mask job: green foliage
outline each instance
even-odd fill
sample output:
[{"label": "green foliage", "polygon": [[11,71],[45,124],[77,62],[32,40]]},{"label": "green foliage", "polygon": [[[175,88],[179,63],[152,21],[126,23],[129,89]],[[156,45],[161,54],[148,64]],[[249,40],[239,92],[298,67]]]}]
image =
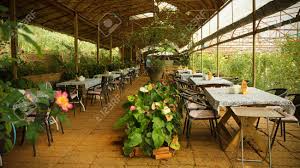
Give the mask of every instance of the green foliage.
[{"label": "green foliage", "polygon": [[[53,88],[46,87],[46,84],[33,85],[29,85],[29,82],[21,79],[22,80],[14,81],[13,87],[21,87],[27,90],[26,91],[13,88],[9,82],[5,83],[0,80],[0,141],[4,143],[4,151],[0,150],[3,152],[8,152],[13,148],[13,144],[11,140],[12,124],[17,128],[25,126],[27,127],[26,135],[26,139],[32,142],[36,142],[40,132],[44,130],[44,126],[45,117],[46,113],[50,110],[50,114],[55,117],[62,119],[61,121],[66,120],[66,117],[59,105],[55,103],[54,92]],[[27,115],[32,113],[36,111],[36,117],[31,121],[27,119]]]},{"label": "green foliage", "polygon": [[153,72],[158,72],[162,71],[162,70],[164,67],[164,61],[161,60],[157,58],[149,57],[148,57],[146,61],[147,61],[146,63],[147,67],[147,71],[148,71],[152,73]]},{"label": "green foliage", "polygon": [[127,138],[124,143],[123,149],[124,155],[129,156],[132,152],[134,148],[138,146],[141,148],[145,155],[151,155],[153,150],[158,148],[162,146],[169,146],[174,149],[178,150],[180,146],[178,142],[178,134],[180,130],[181,119],[181,115],[177,111],[176,107],[177,101],[177,97],[178,93],[173,84],[164,82],[158,82],[156,83],[149,83],[144,86],[140,88],[140,90],[137,95],[128,96],[128,101],[124,105],[125,110],[125,114],[119,119],[115,125],[115,127],[119,127],[126,126],[126,130]]}]

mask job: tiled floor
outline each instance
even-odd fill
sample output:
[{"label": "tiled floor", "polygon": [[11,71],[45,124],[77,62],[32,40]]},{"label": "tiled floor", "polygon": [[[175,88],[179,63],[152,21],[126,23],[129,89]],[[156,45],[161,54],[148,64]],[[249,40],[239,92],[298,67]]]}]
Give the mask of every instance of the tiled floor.
[{"label": "tiled floor", "polygon": [[[128,85],[125,92],[119,101],[116,94],[110,96],[114,103],[111,103],[111,107],[107,107],[100,112],[100,102],[93,105],[89,105],[86,112],[77,112],[76,117],[71,114],[69,116],[70,120],[69,127],[65,124],[65,134],[63,135],[59,132],[53,129],[54,135],[54,143],[49,148],[47,145],[46,135],[42,135],[39,139],[37,147],[37,157],[32,157],[32,148],[30,144],[26,143],[22,146],[17,145],[13,151],[3,157],[4,163],[4,167],[17,167],[26,168],[45,167],[62,168],[66,167],[73,168],[119,167],[180,167],[223,167],[241,167],[240,162],[236,160],[236,152],[223,152],[216,141],[210,134],[208,127],[209,124],[204,121],[200,121],[193,123],[191,142],[191,147],[186,149],[186,142],[184,138],[180,140],[182,147],[173,158],[166,160],[157,160],[150,158],[127,158],[122,155],[120,142],[118,143],[122,138],[123,134],[123,130],[114,130],[112,126],[117,119],[122,113],[121,104],[126,100],[126,96],[130,94],[134,94],[138,89],[142,85],[147,81],[147,77],[141,77],[132,83],[134,85]],[[283,137],[277,137],[273,150],[273,167],[300,167],[300,128],[295,124],[291,124],[287,126],[287,141],[283,142]],[[255,151],[246,145],[246,156],[251,159],[255,158],[259,158]],[[245,167],[267,167],[267,162],[262,163],[247,163]],[[235,130],[233,124],[229,124],[230,129]],[[266,127],[263,121],[259,126]],[[103,116],[105,110],[110,112]],[[259,131],[263,133],[261,129]]]}]

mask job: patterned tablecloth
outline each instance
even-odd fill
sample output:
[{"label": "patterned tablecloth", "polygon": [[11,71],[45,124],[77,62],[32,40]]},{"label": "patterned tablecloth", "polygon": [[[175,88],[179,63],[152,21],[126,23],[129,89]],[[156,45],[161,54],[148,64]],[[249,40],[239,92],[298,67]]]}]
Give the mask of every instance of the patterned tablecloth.
[{"label": "patterned tablecloth", "polygon": [[57,87],[63,87],[61,86],[65,87],[70,85],[73,86],[84,86],[85,88],[86,89],[87,89],[96,85],[100,84],[101,82],[101,78],[88,78],[83,81],[80,81],[72,80],[59,83],[56,84]]},{"label": "patterned tablecloth", "polygon": [[245,106],[250,105],[248,106],[257,105],[262,105],[266,106],[270,105],[275,106],[281,106],[284,110],[286,112],[290,114],[294,114],[295,112],[295,107],[292,102],[288,100],[272,94],[261,90],[256,88],[250,87],[248,88],[248,92],[246,95],[238,94],[234,94],[230,93],[230,88],[228,87],[224,87],[220,88],[205,88],[204,92],[209,102],[213,107],[214,109],[219,110],[219,107],[243,106]]},{"label": "patterned tablecloth", "polygon": [[181,79],[184,80],[188,80],[189,77],[198,76],[196,77],[201,77],[204,75],[201,73],[189,74],[183,73],[181,74],[180,75]]},{"label": "patterned tablecloth", "polygon": [[194,84],[198,86],[213,85],[225,85],[232,86],[233,84],[233,83],[227,80],[220,78],[216,77],[210,80],[206,80],[200,77],[191,77],[190,79]]},{"label": "patterned tablecloth", "polygon": [[113,73],[109,74],[100,74],[94,75],[94,78],[98,78],[100,79],[103,77],[101,76],[109,77],[113,77],[111,78],[116,79],[120,77],[121,77],[121,75],[117,73]]},{"label": "patterned tablecloth", "polygon": [[181,70],[177,70],[178,73],[181,74],[185,73],[186,74],[192,74],[192,70],[188,69],[184,70],[185,69]]}]

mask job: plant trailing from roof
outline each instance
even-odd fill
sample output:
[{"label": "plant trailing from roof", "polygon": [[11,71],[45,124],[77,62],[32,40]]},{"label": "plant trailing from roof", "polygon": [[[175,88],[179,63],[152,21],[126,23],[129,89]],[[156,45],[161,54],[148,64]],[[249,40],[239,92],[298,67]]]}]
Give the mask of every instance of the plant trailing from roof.
[{"label": "plant trailing from roof", "polygon": [[140,147],[145,155],[151,156],[153,150],[163,146],[168,146],[175,150],[179,150],[180,146],[178,139],[178,135],[180,131],[181,121],[181,116],[179,112],[177,112],[177,99],[178,93],[174,85],[167,82],[163,81],[161,82],[153,83],[149,83],[141,87],[137,95],[128,96],[128,102],[124,103],[125,114],[119,119],[115,125],[116,127],[120,127],[125,126],[126,130],[127,137],[124,142],[123,151],[125,156],[129,156],[132,154],[134,147]]},{"label": "plant trailing from roof", "polygon": [[176,20],[177,15],[173,13],[166,13],[164,17],[160,18],[158,16],[154,16],[157,18],[147,27],[143,27],[143,28],[136,31],[131,34],[129,42],[132,46],[135,44],[139,46],[141,48],[148,46],[160,46],[160,44],[165,42],[166,40],[172,42],[177,45],[181,46],[187,44],[190,40],[190,35],[192,34],[193,30],[188,29],[187,25],[181,22],[177,19]]}]

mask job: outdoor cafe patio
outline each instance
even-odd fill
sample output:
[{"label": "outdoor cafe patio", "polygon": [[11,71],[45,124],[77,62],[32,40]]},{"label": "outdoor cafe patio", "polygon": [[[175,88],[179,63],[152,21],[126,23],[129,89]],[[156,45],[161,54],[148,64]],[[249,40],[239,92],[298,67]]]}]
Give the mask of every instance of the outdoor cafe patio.
[{"label": "outdoor cafe patio", "polygon": [[[299,38],[300,2],[296,0],[169,0],[135,0],[119,1],[97,0],[51,0],[39,1],[1,0],[0,5],[0,141],[0,167],[170,167],[300,167],[300,133],[299,129],[300,109],[299,47]],[[263,33],[270,33],[268,42]]]}]

